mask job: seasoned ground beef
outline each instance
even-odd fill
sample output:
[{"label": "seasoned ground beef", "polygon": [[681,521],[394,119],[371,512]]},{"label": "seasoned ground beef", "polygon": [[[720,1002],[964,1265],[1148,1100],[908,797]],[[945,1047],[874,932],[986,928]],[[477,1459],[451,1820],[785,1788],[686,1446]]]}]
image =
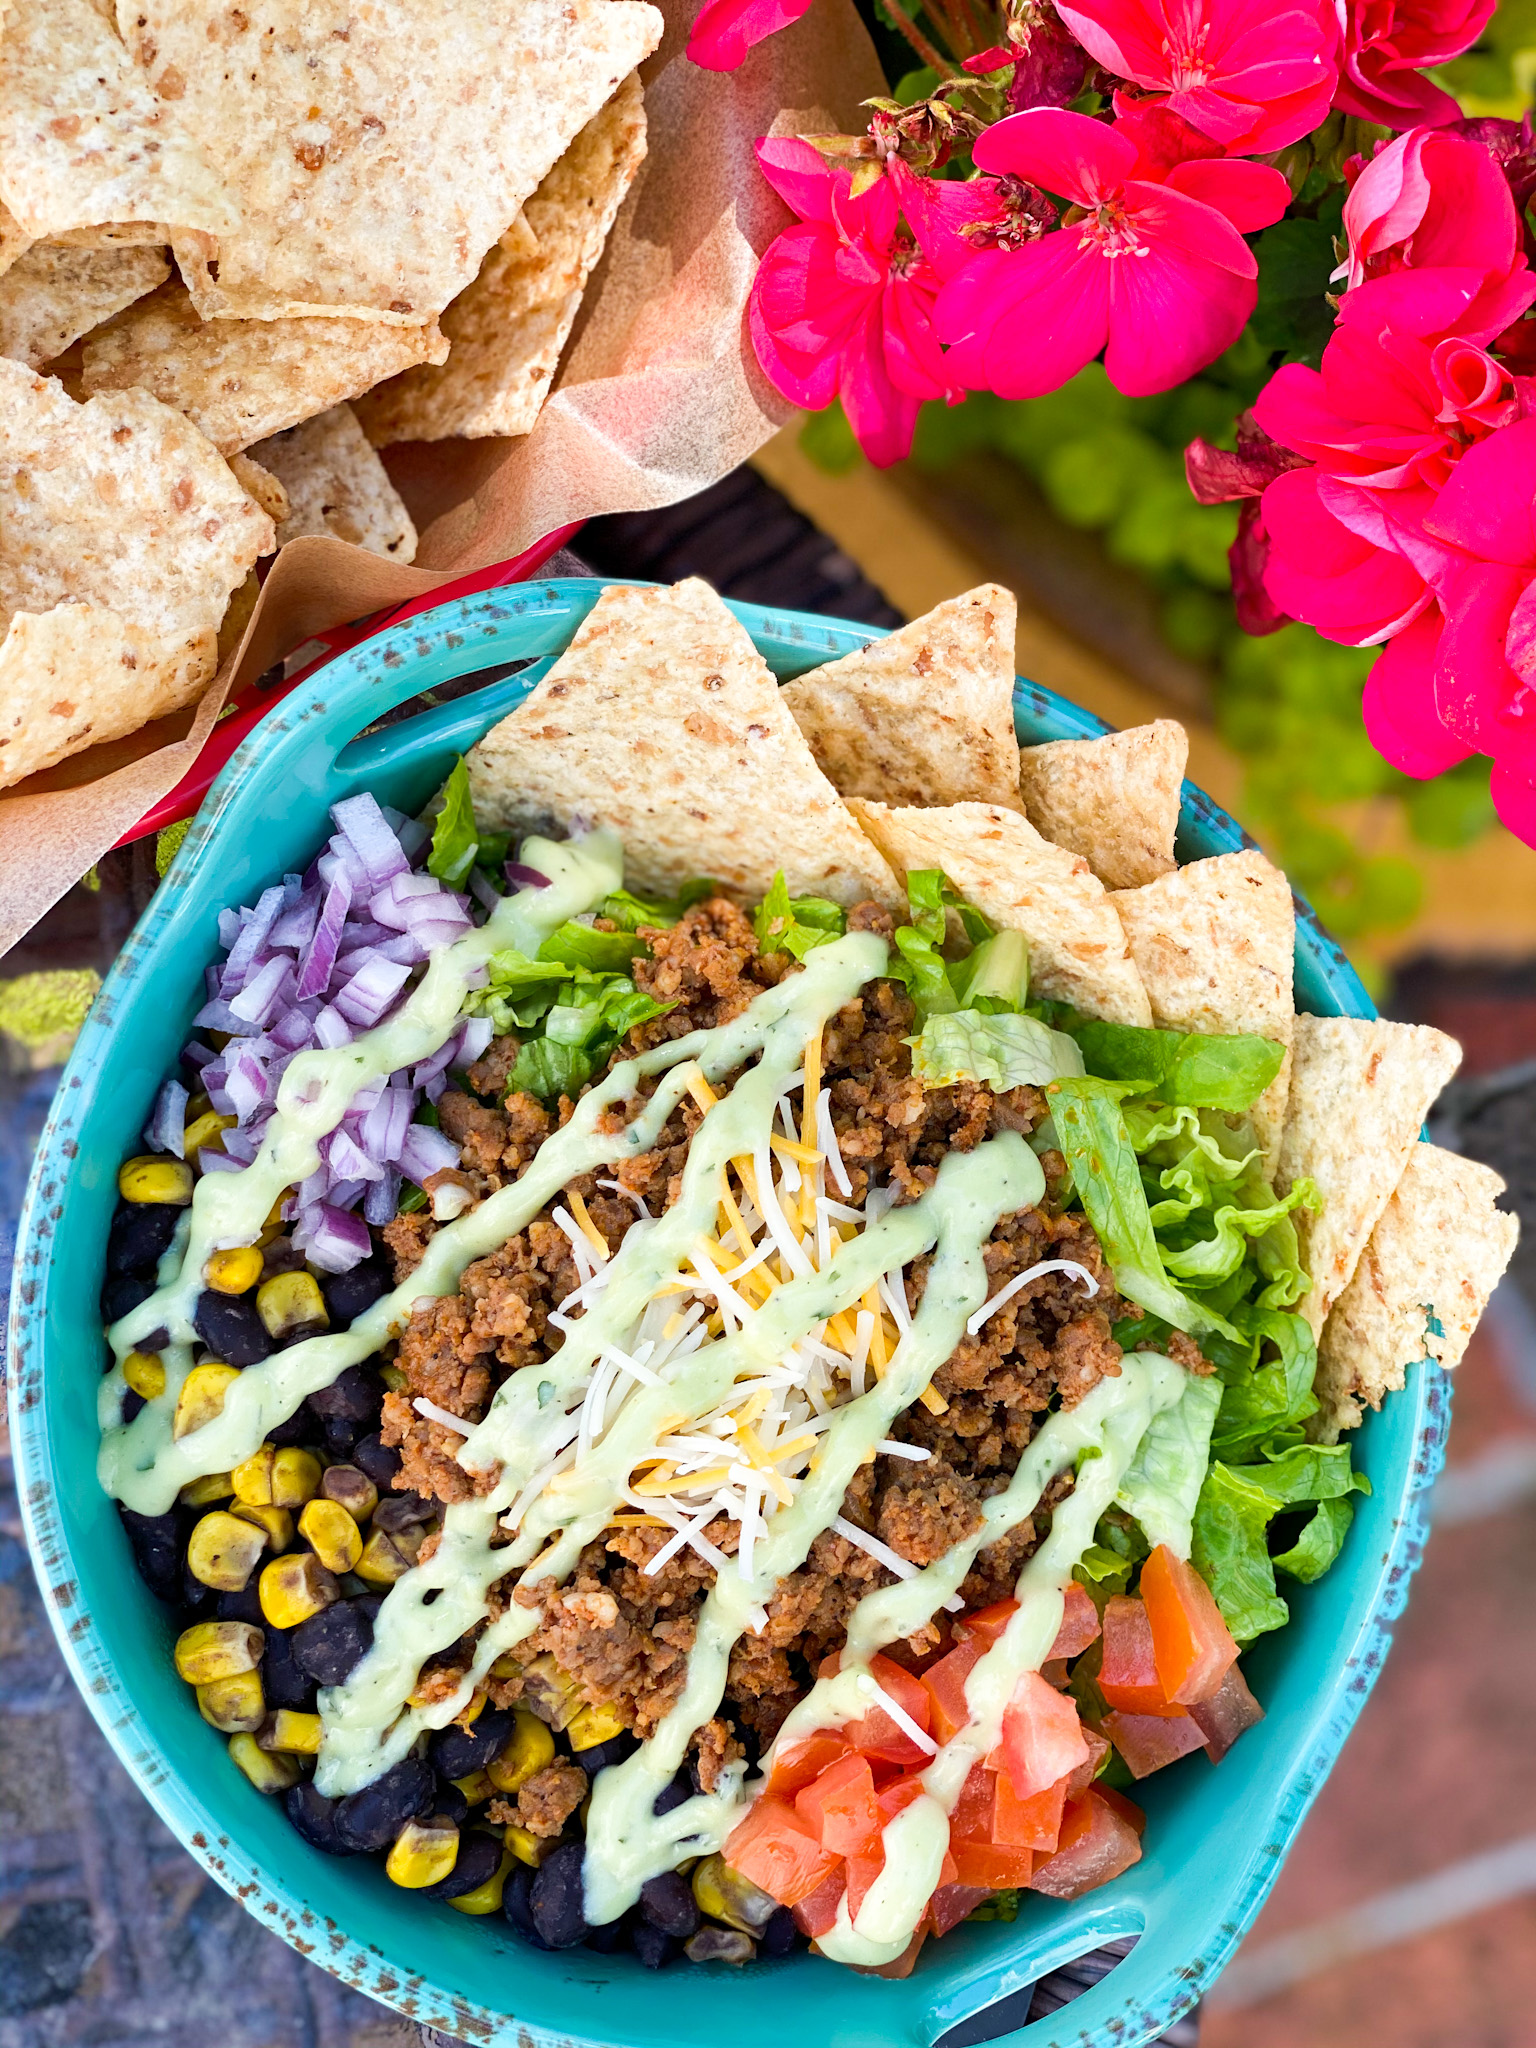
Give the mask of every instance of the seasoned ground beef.
[{"label": "seasoned ground beef", "polygon": [[494,1824],[518,1824],[535,1837],[548,1838],[559,1835],[588,1792],[587,1775],[575,1764],[558,1759],[537,1772],[519,1788],[514,1802],[500,1799],[490,1802],[487,1815]]},{"label": "seasoned ground beef", "polygon": [[[1045,1153],[1046,1201],[1001,1219],[984,1252],[990,1292],[1043,1260],[1072,1260],[1098,1283],[1092,1295],[1076,1273],[1050,1273],[1030,1283],[961,1343],[933,1381],[944,1411],[915,1406],[895,1424],[894,1437],[931,1453],[922,1463],[881,1454],[854,1478],[841,1515],[920,1567],[979,1531],[985,1501],[1006,1486],[1043,1413],[1056,1403],[1070,1407],[1121,1364],[1111,1326],[1126,1314],[1087,1219],[1061,1209],[1065,1162]],[[579,1282],[570,1244],[547,1210],[498,1251],[468,1267],[458,1295],[420,1305],[402,1336],[396,1363],[408,1386],[385,1401],[384,1439],[402,1452],[401,1485],[451,1502],[489,1489],[456,1465],[457,1435],[413,1409],[416,1395],[473,1423],[507,1374],[546,1361],[560,1346],[549,1315]],[[592,1704],[615,1703],[639,1736],[648,1736],[680,1694],[700,1607],[715,1573],[689,1549],[650,1575],[642,1568],[670,1538],[670,1530],[626,1525],[587,1546],[571,1581],[519,1588],[512,1598],[539,1611],[539,1626],[516,1653],[527,1664],[546,1652]],[[835,1015],[824,1031],[824,1077],[855,1203],[878,1183],[913,1201],[933,1182],[948,1151],[971,1149],[1002,1129],[1028,1134],[1044,1115],[1043,1097],[1029,1086],[998,1094],[971,1082],[926,1091],[911,1073],[912,1006],[898,984],[876,982]],[[707,1788],[742,1747],[764,1745],[846,1635],[848,1614],[864,1594],[891,1582],[891,1572],[845,1536],[828,1530],[768,1601],[766,1626],[738,1641],[730,1661],[724,1717],[702,1729],[692,1745],[695,1779]],[[644,932],[652,957],[635,960],[636,984],[675,1007],[632,1033],[615,1058],[731,1020],[795,965],[784,955],[760,955],[749,920],[729,902],[698,904],[673,929]],[[498,1039],[438,1108],[477,1197],[515,1180],[572,1105],[562,1101],[558,1118],[525,1093],[498,1100],[518,1053],[515,1038]],[[570,1184],[612,1250],[639,1219],[638,1196],[653,1213],[673,1203],[701,1111],[685,1098],[651,1152]],[[1007,1596],[1071,1480],[1053,1485],[1033,1517],[980,1553],[960,1592],[971,1608]],[[557,1832],[583,1791],[548,1828],[558,1802],[540,1786],[556,1766],[525,1786],[510,1817],[537,1833]],[[417,1263],[434,1226],[420,1211],[385,1230],[401,1278]],[[943,1618],[890,1654],[916,1660],[948,1640]],[[872,904],[851,913],[851,926],[890,934],[890,915]],[[721,1516],[705,1533],[721,1552],[735,1554],[737,1526]],[[920,1303],[930,1262],[921,1258],[908,1270],[908,1307]],[[523,1696],[516,1673],[491,1683],[498,1705]],[[611,1113],[615,1129],[635,1113],[635,1103]]]}]

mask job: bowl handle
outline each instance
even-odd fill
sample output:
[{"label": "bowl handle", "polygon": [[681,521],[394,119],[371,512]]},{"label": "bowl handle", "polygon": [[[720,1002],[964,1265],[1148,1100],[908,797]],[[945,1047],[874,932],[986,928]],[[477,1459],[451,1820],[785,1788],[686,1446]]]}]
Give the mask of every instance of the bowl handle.
[{"label": "bowl handle", "polygon": [[[1112,2048],[1146,2048],[1191,2007],[1206,1985],[1204,1965],[1194,1961],[1170,1980],[1165,1945],[1150,1937],[1151,1929],[1144,1931],[1129,1954],[1096,1984],[1055,2012],[992,2039],[981,2048]],[[980,2005],[967,2015],[946,2015],[950,2029],[986,2010]],[[1089,1941],[1080,1953],[1096,1945]]]}]

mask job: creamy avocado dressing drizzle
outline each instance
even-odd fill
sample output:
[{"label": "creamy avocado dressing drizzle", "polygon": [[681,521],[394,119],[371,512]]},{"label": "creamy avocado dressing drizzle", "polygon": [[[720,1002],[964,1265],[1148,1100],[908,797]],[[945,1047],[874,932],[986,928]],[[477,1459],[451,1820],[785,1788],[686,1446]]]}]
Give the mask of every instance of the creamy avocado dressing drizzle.
[{"label": "creamy avocado dressing drizzle", "polygon": [[750,1333],[765,1315],[777,1356],[904,1256],[897,1247],[866,1277],[869,1255],[845,1249],[841,1271],[858,1271],[858,1285],[829,1273],[794,1283],[790,1303],[771,1316],[772,1300],[739,1335],[671,1360],[659,1388],[636,1389],[620,1410],[615,1427],[579,1466],[540,1493],[510,1544],[496,1545],[500,1518],[571,1435],[570,1418],[605,1347],[625,1347],[650,1302],[714,1225],[727,1163],[755,1152],[813,1034],[886,966],[887,945],[873,933],[852,933],[812,953],[803,970],[757,998],[739,1018],[644,1056],[635,1066],[688,1057],[713,1082],[760,1056],[705,1118],[690,1145],[677,1199],[661,1217],[632,1226],[606,1270],[606,1285],[547,1362],[509,1376],[458,1454],[467,1471],[498,1474],[488,1495],[448,1507],[437,1552],[395,1583],[376,1619],[372,1647],[345,1685],[320,1695],[325,1731],[315,1782],[328,1794],[356,1789],[405,1753],[423,1729],[443,1725],[463,1708],[491,1663],[540,1625],[540,1608],[513,1604],[480,1635],[471,1668],[455,1693],[429,1707],[406,1708],[422,1663],[484,1619],[491,1585],[537,1559],[526,1580],[564,1579],[622,1499],[634,1462],[648,1451],[664,1421],[705,1412],[770,1340]]},{"label": "creamy avocado dressing drizzle", "polygon": [[[522,889],[502,898],[484,926],[433,953],[424,977],[394,1016],[346,1046],[297,1053],[281,1078],[275,1110],[255,1160],[239,1173],[205,1173],[196,1183],[188,1226],[157,1271],[157,1290],[107,1332],[117,1362],[100,1387],[98,1476],[105,1490],[142,1514],[164,1513],[188,1479],[228,1469],[255,1450],[269,1429],[396,1332],[417,1295],[450,1291],[473,1251],[449,1274],[457,1247],[479,1240],[473,1221],[436,1262],[447,1285],[435,1287],[422,1270],[343,1332],[307,1341],[245,1370],[228,1389],[220,1416],[179,1440],[172,1435],[176,1401],[192,1362],[193,1318],[211,1251],[255,1242],[277,1198],[318,1169],[320,1141],[336,1129],[360,1088],[432,1056],[455,1028],[469,987],[492,954],[510,947],[532,954],[561,923],[591,908],[622,882],[622,846],[611,832],[567,842],[528,841],[523,852],[548,878],[548,887]],[[163,1327],[170,1341],[159,1347],[166,1385],[129,1424],[122,1424],[123,1360],[143,1339]]]}]

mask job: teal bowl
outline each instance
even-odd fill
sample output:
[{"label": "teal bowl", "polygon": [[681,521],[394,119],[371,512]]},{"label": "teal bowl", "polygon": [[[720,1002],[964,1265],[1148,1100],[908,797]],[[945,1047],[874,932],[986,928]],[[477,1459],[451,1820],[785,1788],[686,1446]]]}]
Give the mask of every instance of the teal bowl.
[{"label": "teal bowl", "polygon": [[[1446,1378],[1426,1365],[1358,1434],[1358,1461],[1371,1480],[1339,1565],[1318,1585],[1292,1593],[1293,1623],[1254,1648],[1246,1667],[1268,1717],[1218,1768],[1192,1757],[1146,1784],[1146,1854],[1123,1878],[1073,1904],[1027,1895],[1015,1922],[966,1926],[926,1951],[907,1981],[867,1979],[803,1954],[742,1972],[681,1964],[654,1976],[628,1956],[532,1952],[498,1918],[471,1919],[391,1886],[376,1860],[333,1860],[309,1848],[232,1766],[171,1667],[172,1621],[138,1579],[113,1505],[95,1484],[96,1392],[104,1355],[97,1306],[118,1163],[129,1154],[202,999],[204,966],[217,955],[216,914],[307,863],[327,831],[327,806],[363,788],[407,812],[420,808],[466,748],[525,696],[596,600],[598,581],[574,580],[490,590],[420,615],[336,658],[273,711],[225,767],[92,1010],[58,1091],[29,1182],[10,1311],[11,1416],[27,1535],[60,1646],[93,1714],[159,1815],[214,1878],[299,1951],[365,1993],[469,2042],[552,2048],[599,2043],[618,2048],[908,2048],[930,2048],[948,2029],[1101,1942],[1134,1936],[1131,1955],[1070,2008],[999,2037],[1016,2048],[1132,2048],[1151,2040],[1210,1985],[1257,1912],[1379,1669],[1423,1541],[1423,1505],[1441,1459],[1449,1406]],[[733,608],[778,676],[790,677],[867,642],[865,627],[737,604]],[[1304,911],[1297,931],[1297,1005],[1315,1013],[1371,1015],[1366,993],[1337,949]],[[1093,736],[1107,728],[1053,694],[1021,681],[1014,708],[1021,741]],[[1188,860],[1246,844],[1233,820],[1186,784],[1179,847]],[[453,683],[451,699],[381,727],[404,701]]]}]

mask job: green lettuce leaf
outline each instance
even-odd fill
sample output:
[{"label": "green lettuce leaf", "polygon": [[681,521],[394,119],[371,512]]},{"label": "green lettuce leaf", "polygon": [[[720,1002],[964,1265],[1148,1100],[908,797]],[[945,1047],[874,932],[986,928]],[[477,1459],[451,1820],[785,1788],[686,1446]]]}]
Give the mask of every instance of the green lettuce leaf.
[{"label": "green lettuce leaf", "polygon": [[1305,1584],[1310,1584],[1323,1575],[1337,1559],[1354,1515],[1353,1503],[1347,1495],[1322,1499],[1291,1548],[1272,1557],[1273,1566]]},{"label": "green lettuce leaf", "polygon": [[[1023,1011],[1029,992],[1029,959],[1026,939],[1020,931],[1000,931],[982,940],[964,959],[949,964],[948,975],[957,1000],[967,1009],[990,1015]],[[1064,1072],[1085,1072],[1080,1053]]]},{"label": "green lettuce leaf", "polygon": [[626,932],[634,932],[643,926],[658,929],[669,928],[678,923],[688,908],[719,893],[719,883],[707,878],[696,878],[683,884],[676,898],[649,900],[622,889],[606,897],[600,907],[600,915]]},{"label": "green lettuce leaf", "polygon": [[1246,1112],[1276,1077],[1284,1058],[1284,1046],[1255,1035],[1184,1033],[1086,1019],[1073,1027],[1090,1074],[1130,1083],[1137,1093],[1152,1094],[1167,1105]]},{"label": "green lettuce leaf", "polygon": [[817,897],[790,898],[783,870],[777,873],[767,896],[754,912],[753,924],[761,953],[786,952],[802,962],[811,951],[843,936],[846,930],[846,915],[840,906],[830,900]]},{"label": "green lettuce leaf", "polygon": [[1124,1593],[1128,1588],[1136,1561],[1096,1542],[1086,1550],[1074,1568],[1073,1577],[1088,1590],[1099,1595],[1100,1603],[1112,1595]]},{"label": "green lettuce leaf", "polygon": [[466,764],[460,756],[444,785],[442,806],[435,820],[427,865],[430,873],[450,887],[457,888],[464,883],[475,863],[480,846]]},{"label": "green lettuce leaf", "polygon": [[1024,1015],[1008,1013],[984,1015],[970,1008],[930,1015],[917,1038],[906,1041],[913,1049],[913,1071],[926,1087],[941,1087],[962,1079],[979,1081],[999,1092],[1026,1084],[1042,1086],[1061,1075],[1081,1073],[1082,1058],[1073,1040]]},{"label": "green lettuce leaf", "polygon": [[647,951],[644,945],[631,931],[604,932],[574,921],[568,921],[560,926],[541,944],[537,958],[540,963],[550,962],[573,968],[580,967],[596,972],[626,974],[633,959]]},{"label": "green lettuce leaf", "polygon": [[[1262,1462],[1233,1467],[1219,1460],[1211,1464],[1195,1511],[1191,1557],[1210,1584],[1227,1625],[1240,1643],[1285,1624],[1290,1612],[1276,1591],[1274,1573],[1277,1563],[1308,1584],[1327,1569],[1337,1555],[1353,1511],[1347,1498],[1353,1491],[1370,1492],[1368,1480],[1351,1470],[1349,1447],[1300,1444]],[[1276,1512],[1314,1500],[1329,1511],[1313,1533],[1314,1514],[1295,1546],[1272,1559],[1267,1546],[1268,1527]]]},{"label": "green lettuce leaf", "polygon": [[[1028,992],[1028,954],[1021,933],[997,933],[984,915],[963,901],[940,869],[912,869],[906,874],[910,921],[894,933],[895,953],[887,968],[890,977],[905,984],[921,1025],[930,1018],[968,1008],[991,1014],[1022,1009]],[[954,910],[972,951],[958,961],[946,961],[943,952],[950,910]]]},{"label": "green lettuce leaf", "polygon": [[[1232,1317],[1249,1342],[1215,1359],[1224,1390],[1212,1440],[1212,1454],[1230,1463],[1237,1463],[1265,1449],[1279,1450],[1300,1439],[1301,1426],[1319,1407],[1313,1388],[1316,1369],[1316,1343],[1303,1316],[1244,1305]],[[1270,1346],[1277,1355],[1260,1363],[1260,1353]]]},{"label": "green lettuce leaf", "polygon": [[1141,1442],[1116,1494],[1116,1504],[1137,1520],[1151,1545],[1166,1544],[1181,1558],[1189,1555],[1193,1517],[1206,1473],[1212,1429],[1222,1397],[1222,1388],[1217,1378],[1189,1376],[1178,1401],[1155,1416]]}]

